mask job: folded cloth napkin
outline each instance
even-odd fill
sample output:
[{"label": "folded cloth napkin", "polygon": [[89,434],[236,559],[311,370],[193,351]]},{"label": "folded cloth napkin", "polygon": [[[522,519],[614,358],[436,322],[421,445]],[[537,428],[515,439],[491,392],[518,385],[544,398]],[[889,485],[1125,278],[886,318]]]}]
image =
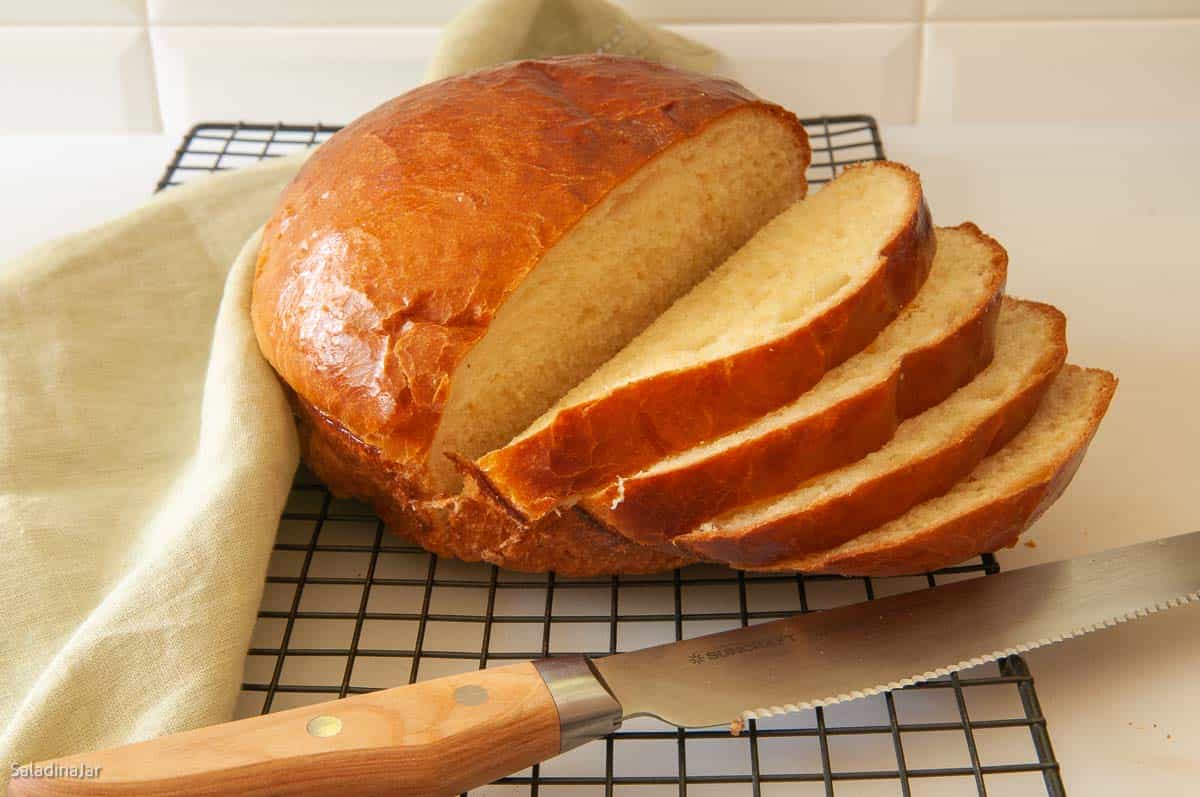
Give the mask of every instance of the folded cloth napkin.
[{"label": "folded cloth napkin", "polygon": [[439,48],[427,70],[427,79],[434,80],[509,60],[591,52],[599,52],[640,57],[705,72],[714,68],[718,55],[710,48],[667,30],[637,21],[622,9],[603,0],[481,0],[456,17],[444,30]]},{"label": "folded cloth napkin", "polygon": [[0,639],[0,780],[11,774],[11,765],[133,741],[230,718],[276,526],[299,455],[287,405],[273,374],[258,352],[248,315],[258,228],[296,164],[271,162],[169,191],[116,222],[53,242],[0,268],[0,606],[5,623]]},{"label": "folded cloth napkin", "polygon": [[[140,740],[230,719],[280,513],[298,460],[294,427],[278,382],[257,349],[249,319],[249,296],[260,227],[305,156],[298,154],[166,191],[123,219],[52,242],[0,267],[0,713],[0,788],[12,773],[12,765]],[[598,50],[632,53],[694,67],[707,65],[710,51],[643,24],[602,0],[484,0],[451,23],[430,74],[440,76],[511,58]]]}]

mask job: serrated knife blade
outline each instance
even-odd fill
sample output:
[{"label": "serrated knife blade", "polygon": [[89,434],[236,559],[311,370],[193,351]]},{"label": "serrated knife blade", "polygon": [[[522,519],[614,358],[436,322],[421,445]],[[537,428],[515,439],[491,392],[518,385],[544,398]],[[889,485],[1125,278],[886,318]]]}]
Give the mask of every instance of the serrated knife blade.
[{"label": "serrated knife blade", "polygon": [[1200,531],[1060,562],[1044,564],[826,610],[594,660],[592,665],[620,705],[624,716],[650,715],[682,727],[714,726],[839,702],[904,686],[1200,599]]}]

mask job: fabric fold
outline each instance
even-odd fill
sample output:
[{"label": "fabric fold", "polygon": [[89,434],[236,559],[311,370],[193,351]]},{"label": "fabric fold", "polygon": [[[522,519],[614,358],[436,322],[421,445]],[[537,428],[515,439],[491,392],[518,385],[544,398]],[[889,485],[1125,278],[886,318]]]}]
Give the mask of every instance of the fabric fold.
[{"label": "fabric fold", "polygon": [[166,192],[126,218],[32,252],[0,271],[0,551],[0,599],[6,631],[0,638],[0,756],[5,780],[15,764],[132,741],[228,719],[232,711],[275,532],[298,459],[293,421],[276,378],[258,351],[247,313],[260,225],[301,160],[292,156]]}]

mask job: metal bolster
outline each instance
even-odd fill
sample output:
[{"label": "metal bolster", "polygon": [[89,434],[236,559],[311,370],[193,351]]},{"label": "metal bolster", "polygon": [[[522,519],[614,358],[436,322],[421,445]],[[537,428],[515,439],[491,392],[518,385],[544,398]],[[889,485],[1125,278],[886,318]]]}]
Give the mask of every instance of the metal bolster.
[{"label": "metal bolster", "polygon": [[620,727],[622,718],[622,707],[595,673],[584,656],[567,656],[533,662],[555,701],[560,721],[560,753],[604,736]]}]

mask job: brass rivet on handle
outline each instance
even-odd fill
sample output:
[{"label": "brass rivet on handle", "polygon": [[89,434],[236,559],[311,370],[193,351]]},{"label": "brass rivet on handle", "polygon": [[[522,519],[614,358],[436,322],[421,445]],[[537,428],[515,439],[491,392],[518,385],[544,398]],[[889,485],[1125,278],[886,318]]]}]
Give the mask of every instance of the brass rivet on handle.
[{"label": "brass rivet on handle", "polygon": [[487,702],[488,696],[486,689],[478,685],[473,684],[469,684],[457,688],[454,693],[455,700],[458,704],[468,706],[474,706],[481,705]]},{"label": "brass rivet on handle", "polygon": [[319,715],[309,720],[306,727],[308,733],[313,736],[322,738],[335,736],[341,732],[342,728],[342,722],[339,718],[328,715]]}]

